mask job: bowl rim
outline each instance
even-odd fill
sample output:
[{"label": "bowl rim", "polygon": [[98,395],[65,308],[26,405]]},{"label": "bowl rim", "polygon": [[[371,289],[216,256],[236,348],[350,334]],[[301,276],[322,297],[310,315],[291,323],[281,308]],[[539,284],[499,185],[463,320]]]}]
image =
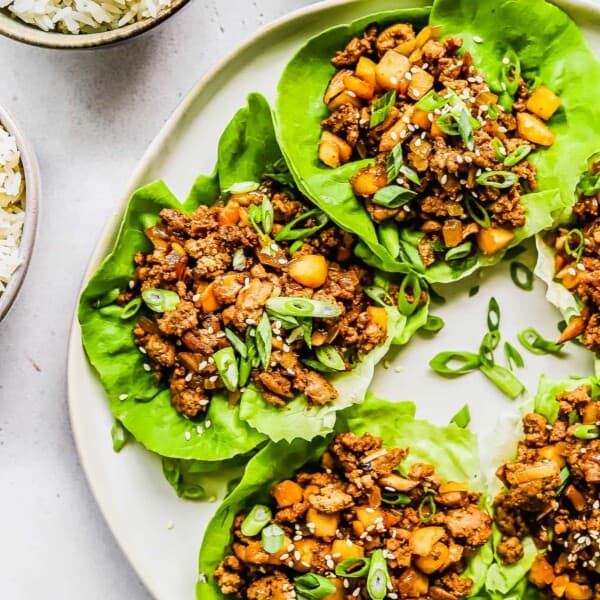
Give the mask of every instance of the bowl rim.
[{"label": "bowl rim", "polygon": [[150,17],[143,20],[110,30],[101,32],[76,34],[60,33],[52,31],[45,31],[22,21],[5,10],[0,10],[0,34],[17,41],[39,47],[61,50],[92,49],[118,43],[135,37],[154,28],[188,4],[191,0],[174,0],[172,4],[163,10],[155,17]]},{"label": "bowl rim", "polygon": [[7,110],[0,106],[0,123],[16,141],[21,158],[25,181],[24,204],[25,216],[19,252],[19,264],[10,279],[4,292],[0,294],[0,321],[4,318],[13,304],[24,281],[31,259],[37,230],[39,209],[40,183],[40,176],[38,164],[34,151],[18,127],[14,119]]}]

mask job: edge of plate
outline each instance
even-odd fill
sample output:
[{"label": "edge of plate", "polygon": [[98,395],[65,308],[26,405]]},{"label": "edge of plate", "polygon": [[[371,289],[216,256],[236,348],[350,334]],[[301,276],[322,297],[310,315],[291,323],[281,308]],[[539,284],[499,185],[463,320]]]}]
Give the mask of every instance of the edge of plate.
[{"label": "edge of plate", "polygon": [[[83,351],[81,347],[81,333],[77,317],[79,296],[92,273],[96,269],[114,240],[114,235],[120,225],[128,200],[139,184],[148,166],[155,160],[161,147],[175,130],[178,123],[197,97],[209,87],[229,65],[240,57],[252,46],[263,38],[286,26],[289,22],[312,15],[331,8],[359,4],[362,0],[323,0],[293,11],[269,23],[261,28],[214,65],[205,74],[178,105],[154,138],[142,156],[128,181],[126,189],[115,204],[115,210],[102,230],[90,257],[80,285],[69,335],[67,353],[67,399],[71,429],[84,474],[101,513],[110,531],[124,553],[128,561],[147,590],[152,593],[152,587],[136,564],[136,560],[127,552],[127,542],[114,526],[102,500],[103,495],[94,482],[89,458],[82,440],[82,434],[78,429],[78,408],[73,394],[76,353]],[[571,9],[585,13],[600,16],[600,4],[595,0],[550,0],[562,9]]]}]

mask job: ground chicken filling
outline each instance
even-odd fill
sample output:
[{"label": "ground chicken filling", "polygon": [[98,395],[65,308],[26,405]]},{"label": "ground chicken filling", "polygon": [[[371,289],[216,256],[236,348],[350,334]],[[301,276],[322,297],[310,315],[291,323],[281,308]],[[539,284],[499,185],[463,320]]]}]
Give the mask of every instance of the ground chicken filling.
[{"label": "ground chicken filling", "polygon": [[[425,268],[442,259],[450,261],[462,259],[478,250],[489,255],[506,248],[514,238],[514,229],[525,225],[526,216],[521,195],[536,188],[536,167],[525,157],[539,146],[550,146],[555,138],[545,123],[561,104],[559,98],[541,84],[531,93],[521,76],[518,57],[504,57],[501,69],[502,96],[492,93],[482,74],[475,69],[470,52],[461,52],[462,40],[453,36],[439,42],[440,27],[428,26],[416,33],[411,24],[395,24],[380,32],[376,24],[371,24],[360,38],[355,38],[330,61],[337,69],[323,97],[331,115],[323,121],[319,153],[320,161],[333,168],[357,158],[375,157],[376,163],[360,170],[350,179],[354,193],[362,198],[374,222],[404,224],[423,233],[417,248]],[[510,111],[502,110],[500,102],[506,107],[513,105]]]},{"label": "ground chicken filling", "polygon": [[544,597],[572,600],[600,599],[600,443],[598,426],[600,422],[600,403],[590,397],[591,390],[585,385],[558,395],[559,411],[557,420],[552,424],[539,414],[527,414],[523,419],[525,439],[518,444],[516,461],[502,466],[496,473],[507,488],[495,500],[495,520],[503,536],[498,549],[499,556],[509,565],[517,561],[523,556],[522,538],[532,536],[537,547],[545,552],[537,557],[529,574],[529,580],[542,591]]},{"label": "ground chicken filling", "polygon": [[[252,382],[270,403],[280,406],[303,393],[311,404],[324,405],[337,397],[337,392],[322,373],[350,371],[361,357],[386,341],[388,322],[386,308],[369,299],[364,288],[372,284],[372,275],[352,258],[354,238],[328,222],[324,214],[277,190],[274,183],[268,181],[254,191],[232,195],[226,205],[202,206],[189,215],[174,209],[162,209],[160,223],[146,230],[154,250],[135,255],[136,272],[130,290],[118,299],[123,304],[145,301],[144,310],[134,329],[135,342],[148,359],[147,370],[154,370],[158,379],[169,383],[174,408],[191,419],[206,412],[211,396],[219,391],[228,394],[230,402],[237,402],[241,388]],[[388,303],[397,300],[398,286],[393,284],[386,297]]]},{"label": "ground chicken filling", "polygon": [[581,336],[581,340],[586,347],[596,353],[600,353],[600,215],[599,192],[584,183],[597,179],[600,173],[600,157],[591,161],[589,173],[585,175],[580,184],[580,196],[573,208],[574,223],[571,228],[563,227],[548,236],[547,241],[556,249],[555,262],[555,278],[580,299],[584,306],[580,315],[571,321],[562,333],[559,342],[565,342]]},{"label": "ground chicken filling", "polygon": [[[323,594],[310,596],[332,600],[422,598],[437,600],[456,600],[471,594],[472,580],[460,576],[474,550],[485,543],[491,535],[491,518],[478,507],[479,494],[471,493],[466,483],[451,482],[443,483],[432,465],[416,463],[403,475],[397,470],[408,454],[408,449],[382,448],[382,440],[367,434],[360,436],[347,433],[338,435],[323,456],[318,470],[298,473],[293,479],[283,481],[272,488],[273,509],[262,507],[269,517],[263,521],[264,529],[246,531],[258,509],[236,516],[233,532],[233,553],[224,559],[215,572],[215,580],[224,594],[247,600],[289,600],[306,596],[303,590],[319,585]],[[269,535],[274,531],[279,533],[277,544],[271,546]]]}]

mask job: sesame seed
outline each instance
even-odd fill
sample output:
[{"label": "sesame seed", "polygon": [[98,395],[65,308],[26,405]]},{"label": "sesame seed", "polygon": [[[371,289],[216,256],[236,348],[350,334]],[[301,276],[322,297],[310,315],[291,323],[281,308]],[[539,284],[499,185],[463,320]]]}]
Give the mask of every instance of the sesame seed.
[{"label": "sesame seed", "polygon": [[188,442],[191,438],[191,433],[188,431],[186,431],[184,435],[185,438]]},{"label": "sesame seed", "polygon": [[196,427],[196,431],[197,435],[202,435],[203,433],[203,429],[201,425],[199,425]]},{"label": "sesame seed", "polygon": [[448,178],[447,174],[444,174],[440,180],[442,185],[445,185],[447,182]]},{"label": "sesame seed", "polygon": [[124,394],[126,393],[119,395],[119,399],[120,401],[124,401],[128,398],[128,394]]},{"label": "sesame seed", "polygon": [[198,577],[198,581],[201,583],[207,583],[207,579],[205,574],[204,573],[200,573]]},{"label": "sesame seed", "polygon": [[134,280],[130,280],[128,283],[128,287],[131,289],[133,289],[135,286],[135,282]]},{"label": "sesame seed", "polygon": [[473,160],[471,156],[465,155],[464,158],[465,162],[469,164],[472,163],[472,159]]},{"label": "sesame seed", "polygon": [[145,354],[147,354],[147,352],[145,348],[140,346],[139,349],[140,353]]},{"label": "sesame seed", "polygon": [[508,65],[510,63],[510,59],[509,58],[505,56],[502,60],[502,63],[506,65]]},{"label": "sesame seed", "polygon": [[416,89],[411,90],[413,91],[413,95],[418,98],[421,95],[420,90]]},{"label": "sesame seed", "polygon": [[143,365],[143,369],[148,372],[151,371],[151,367],[148,363],[144,363]]},{"label": "sesame seed", "polygon": [[502,126],[500,126],[499,128],[498,126],[498,131],[502,133],[506,133],[508,131],[506,127]]},{"label": "sesame seed", "polygon": [[483,42],[483,39],[479,36],[475,35],[477,36],[473,36],[473,40],[474,42],[479,44]]},{"label": "sesame seed", "polygon": [[416,139],[414,143],[415,147],[420,147],[422,144],[422,139],[418,138],[419,139]]},{"label": "sesame seed", "polygon": [[211,426],[211,421],[210,419],[206,419],[204,423],[206,429],[210,428]]},{"label": "sesame seed", "polygon": [[213,384],[218,380],[218,376],[216,375],[214,375],[210,377],[209,376],[208,381]]},{"label": "sesame seed", "polygon": [[346,93],[352,97],[356,97],[356,94],[352,91],[350,90],[346,90]]},{"label": "sesame seed", "polygon": [[391,140],[397,141],[398,137],[398,134],[394,131],[393,130],[390,134],[390,137],[393,139]]},{"label": "sesame seed", "polygon": [[193,294],[192,300],[195,304],[200,298],[200,294],[195,294],[194,296]]},{"label": "sesame seed", "polygon": [[405,76],[404,74],[405,79],[410,80],[408,81],[412,80],[412,74],[410,72],[406,72]]},{"label": "sesame seed", "polygon": [[398,84],[398,80],[397,77],[390,77],[390,81],[394,86]]},{"label": "sesame seed", "polygon": [[191,381],[192,377],[192,372],[188,372],[184,378],[186,382],[187,382]]}]

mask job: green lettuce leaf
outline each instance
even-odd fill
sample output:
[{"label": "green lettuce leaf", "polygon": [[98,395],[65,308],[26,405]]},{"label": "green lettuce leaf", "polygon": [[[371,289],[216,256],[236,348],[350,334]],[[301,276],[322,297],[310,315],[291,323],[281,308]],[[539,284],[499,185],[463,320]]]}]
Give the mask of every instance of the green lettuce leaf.
[{"label": "green lettuce leaf", "polygon": [[[410,402],[391,403],[369,394],[364,402],[341,413],[336,427],[337,431],[352,431],[358,434],[367,432],[382,437],[386,446],[410,447],[411,452],[405,463],[424,462],[432,463],[443,478],[450,480],[468,481],[473,489],[481,489],[482,479],[479,467],[476,437],[470,432],[455,425],[440,427],[414,418],[415,406]],[[224,501],[206,529],[199,556],[199,579],[196,590],[198,600],[223,600],[227,598],[219,590],[212,576],[217,566],[228,550],[231,540],[231,528],[236,514],[257,503],[271,503],[270,490],[273,485],[289,477],[306,465],[317,462],[331,438],[316,438],[311,442],[296,440],[290,444],[286,442],[270,442],[251,459],[239,484]],[[473,558],[469,573],[474,579],[476,594],[483,585],[487,569],[491,561],[491,552],[485,548]]]},{"label": "green lettuce leaf", "polygon": [[[443,25],[443,35],[458,35],[464,38],[464,47],[473,54],[476,64],[487,76],[491,84],[499,86],[499,70],[506,52],[512,48],[520,57],[525,78],[542,82],[561,97],[562,105],[551,121],[551,128],[557,134],[553,147],[537,151],[529,157],[538,166],[538,187],[536,192],[524,195],[522,201],[527,213],[527,225],[517,230],[512,246],[546,228],[569,213],[578,176],[590,154],[597,149],[597,139],[588,124],[600,118],[600,107],[595,100],[600,90],[600,68],[597,60],[573,22],[559,9],[541,0],[532,2],[452,0],[437,0],[433,5],[430,22]],[[287,66],[279,83],[276,111],[277,132],[283,151],[302,190],[345,229],[362,234],[361,256],[368,264],[390,271],[405,271],[408,265],[396,259],[381,243],[376,226],[370,218],[361,200],[354,196],[348,178],[367,162],[355,161],[332,170],[319,162],[317,155],[321,121],[328,112],[322,101],[322,96],[335,69],[328,60],[355,35],[361,34],[366,24],[375,21],[383,25],[403,20],[422,26],[427,18],[427,8],[376,14],[347,25],[331,28],[311,39],[300,49]],[[452,264],[441,263],[424,270],[415,248],[422,234],[406,228],[401,230],[401,244],[412,268],[424,273],[430,282],[450,282],[464,277],[480,267],[497,263],[504,253],[491,257],[479,256]],[[483,39],[483,43],[476,43],[473,36]]]},{"label": "green lettuce leaf", "polygon": [[[489,569],[486,579],[486,590],[491,600],[498,600],[506,598],[517,600],[524,598],[540,598],[539,594],[535,588],[528,583],[527,576],[532,564],[539,552],[532,539],[528,537],[523,540],[524,556],[517,562],[511,565],[504,564],[497,555],[495,551],[502,538],[500,531],[494,525],[493,540],[495,561]],[[532,402],[526,404],[525,412],[533,411],[545,417],[552,425],[558,417],[559,405],[556,399],[557,395],[565,391],[570,391],[581,385],[592,386],[592,397],[598,397],[600,390],[599,382],[596,377],[574,378],[559,380],[553,380],[542,374],[539,382],[537,391]],[[524,434],[520,428],[519,434],[514,441],[510,454],[504,460],[510,460],[515,454],[517,441]]]}]

